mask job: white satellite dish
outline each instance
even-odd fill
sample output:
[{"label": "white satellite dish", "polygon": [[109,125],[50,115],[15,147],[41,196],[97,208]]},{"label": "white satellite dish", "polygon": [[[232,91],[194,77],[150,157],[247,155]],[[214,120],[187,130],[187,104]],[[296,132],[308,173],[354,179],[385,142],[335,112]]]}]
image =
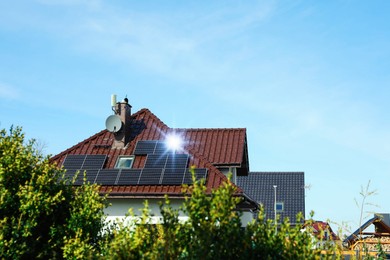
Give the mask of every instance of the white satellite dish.
[{"label": "white satellite dish", "polygon": [[110,115],[106,120],[106,128],[109,132],[113,132],[115,133],[119,131],[122,127],[122,122],[119,116],[115,115]]}]

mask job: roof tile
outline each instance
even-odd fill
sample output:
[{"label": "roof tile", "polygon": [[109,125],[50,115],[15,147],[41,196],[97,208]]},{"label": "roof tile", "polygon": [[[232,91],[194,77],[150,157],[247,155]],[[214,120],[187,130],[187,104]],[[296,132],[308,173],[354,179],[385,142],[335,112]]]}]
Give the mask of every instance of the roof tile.
[{"label": "roof tile", "polygon": [[250,172],[248,176],[239,176],[237,179],[237,183],[244,191],[248,196],[264,206],[265,211],[267,218],[274,218],[274,207],[275,197],[273,185],[277,185],[276,191],[276,198],[278,202],[284,202],[284,211],[280,215],[283,220],[287,216],[293,224],[296,222],[296,215],[300,212],[305,213],[305,205],[304,172]]}]

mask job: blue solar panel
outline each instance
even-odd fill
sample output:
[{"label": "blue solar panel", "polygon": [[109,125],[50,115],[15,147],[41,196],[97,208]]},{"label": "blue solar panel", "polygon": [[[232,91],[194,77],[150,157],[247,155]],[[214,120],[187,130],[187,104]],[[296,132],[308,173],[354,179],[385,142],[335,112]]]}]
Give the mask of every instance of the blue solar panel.
[{"label": "blue solar panel", "polygon": [[74,185],[79,185],[77,186],[84,184],[84,171],[77,170],[75,173],[76,174],[77,172],[77,178],[75,180]]},{"label": "blue solar panel", "polygon": [[139,155],[158,154],[163,154],[167,152],[167,148],[165,142],[164,142],[160,140],[141,140],[137,142],[134,152],[134,155]]},{"label": "blue solar panel", "polygon": [[120,169],[100,169],[96,178],[95,183],[99,185],[115,185],[117,181],[119,172],[120,172]]},{"label": "blue solar panel", "polygon": [[67,155],[63,163],[63,167],[66,169],[81,169],[83,164],[86,157],[86,155]]},{"label": "blue solar panel", "polygon": [[143,168],[142,171],[138,184],[141,185],[159,185],[163,170],[162,168]]},{"label": "blue solar panel", "polygon": [[67,169],[63,176],[60,176],[59,180],[64,180],[66,184],[71,184],[71,182],[77,170],[75,169],[69,169],[68,171]]},{"label": "blue solar panel", "polygon": [[108,155],[87,155],[82,166],[82,169],[102,169],[106,160],[107,156]]},{"label": "blue solar panel", "polygon": [[[205,168],[196,168],[198,169],[194,169],[195,174],[195,178],[196,180],[205,179],[207,178],[207,169]],[[183,184],[192,184],[192,173],[191,173],[188,168],[186,173],[183,180]]]},{"label": "blue solar panel", "polygon": [[186,171],[186,168],[166,168],[164,171],[161,182],[161,184],[166,185],[181,185],[183,182],[184,175]]},{"label": "blue solar panel", "polygon": [[[192,184],[192,178],[188,168],[189,154],[184,154],[168,153],[164,142],[156,140],[137,141],[134,153],[136,155],[147,155],[144,167],[143,169],[103,169],[107,156],[105,155],[68,155],[65,159],[63,165],[68,171],[64,176],[68,179],[72,179],[78,169],[80,172],[73,185],[83,185],[84,171],[86,171],[86,181],[89,183],[95,183],[101,185],[171,185]],[[207,169],[195,169],[196,179],[206,178],[207,174]]]},{"label": "blue solar panel", "polygon": [[138,184],[142,169],[122,169],[119,175],[118,182],[117,180],[117,185],[136,185]]},{"label": "blue solar panel", "polygon": [[163,154],[167,152],[167,148],[165,142],[159,141],[156,143],[156,147],[154,151],[154,154]]},{"label": "blue solar panel", "polygon": [[144,168],[165,168],[165,167],[167,160],[168,155],[156,154],[149,154],[147,157]]},{"label": "blue solar panel", "polygon": [[189,157],[189,155],[187,154],[169,154],[167,160],[165,168],[187,168]]},{"label": "blue solar panel", "polygon": [[[100,169],[88,169],[90,170],[86,170],[86,181],[87,183],[91,183],[92,184],[96,182],[96,178],[98,174],[99,170]],[[80,172],[80,175],[83,176],[83,172]]]},{"label": "blue solar panel", "polygon": [[63,163],[63,167],[66,169],[99,169],[103,168],[105,162],[107,157],[107,155],[67,155]]},{"label": "blue solar panel", "polygon": [[196,177],[197,180],[202,179],[206,179],[207,175],[207,169],[205,168],[196,168],[198,169],[194,169]]},{"label": "blue solar panel", "polygon": [[154,152],[158,141],[154,140],[142,140],[137,142],[134,152],[134,155],[142,155],[153,154]]}]

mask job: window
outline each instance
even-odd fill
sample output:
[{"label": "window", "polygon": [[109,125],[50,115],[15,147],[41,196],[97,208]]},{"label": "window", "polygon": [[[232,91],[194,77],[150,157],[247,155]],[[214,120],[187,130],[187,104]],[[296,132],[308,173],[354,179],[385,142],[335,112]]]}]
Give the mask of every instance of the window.
[{"label": "window", "polygon": [[284,203],[282,202],[276,202],[276,203],[275,207],[277,212],[283,212],[284,208]]},{"label": "window", "polygon": [[329,240],[329,238],[328,231],[325,231],[324,234],[324,240]]},{"label": "window", "polygon": [[115,167],[116,168],[121,168],[126,169],[131,168],[134,160],[134,156],[121,156],[119,157],[118,158]]}]

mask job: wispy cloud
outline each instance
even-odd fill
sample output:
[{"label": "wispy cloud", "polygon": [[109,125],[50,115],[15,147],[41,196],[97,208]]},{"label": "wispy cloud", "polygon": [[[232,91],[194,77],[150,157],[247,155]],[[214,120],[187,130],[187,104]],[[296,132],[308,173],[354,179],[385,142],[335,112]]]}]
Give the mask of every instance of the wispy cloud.
[{"label": "wispy cloud", "polygon": [[[109,3],[95,3],[93,12],[87,6],[82,12],[79,6],[77,10],[71,10],[71,4],[67,6],[67,12],[74,15],[66,17],[64,21],[45,26],[53,33],[71,43],[73,47],[81,51],[105,58],[124,61],[136,67],[145,69],[173,79],[190,81],[199,80],[219,79],[234,70],[235,61],[240,58],[236,53],[243,53],[236,47],[241,45],[244,50],[246,44],[239,44],[239,35],[253,27],[259,25],[272,14],[275,5],[254,1],[246,4],[232,4],[215,6],[206,12],[203,10],[182,9],[176,12],[163,12],[156,14],[152,11],[141,11],[121,10],[117,9]],[[220,39],[234,40],[234,46],[220,46]],[[227,55],[220,55],[221,51],[231,47],[234,51]],[[72,1],[75,5],[75,9],[78,1]],[[55,1],[61,5],[63,1]]]}]

